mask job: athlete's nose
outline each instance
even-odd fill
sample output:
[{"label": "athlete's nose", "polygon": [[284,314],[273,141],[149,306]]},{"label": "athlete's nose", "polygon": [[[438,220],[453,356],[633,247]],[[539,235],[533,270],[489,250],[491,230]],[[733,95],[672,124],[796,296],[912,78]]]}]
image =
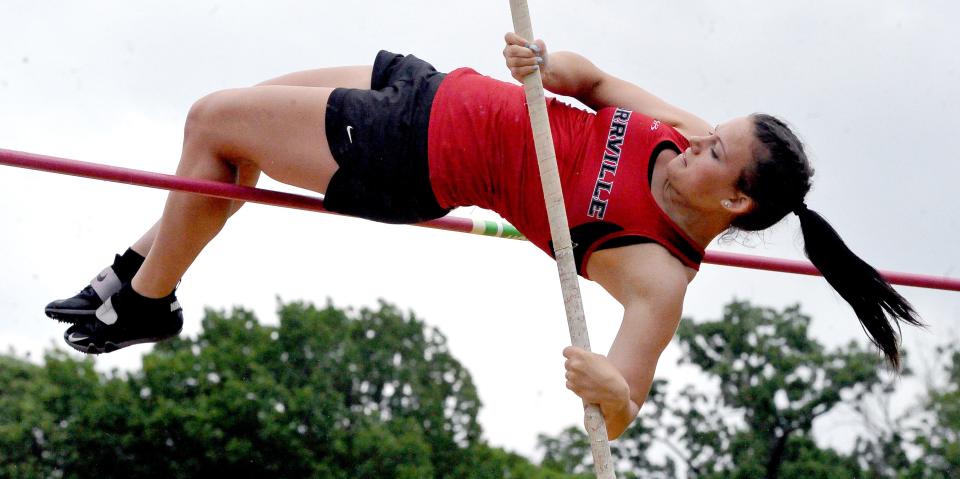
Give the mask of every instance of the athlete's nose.
[{"label": "athlete's nose", "polygon": [[697,136],[691,136],[689,140],[689,146],[691,153],[695,155],[699,153],[702,147],[703,137]]}]

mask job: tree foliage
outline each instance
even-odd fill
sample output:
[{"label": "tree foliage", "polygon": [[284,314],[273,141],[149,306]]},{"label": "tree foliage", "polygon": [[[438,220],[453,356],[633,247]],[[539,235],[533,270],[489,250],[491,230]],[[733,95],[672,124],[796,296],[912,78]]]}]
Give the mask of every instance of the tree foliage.
[{"label": "tree foliage", "polygon": [[[207,311],[198,337],[164,341],[143,357],[143,369],[127,373],[99,374],[93,361],[60,351],[48,351],[41,366],[0,354],[0,478],[95,477],[193,477],[220,474],[241,477],[346,477],[587,479],[593,476],[588,438],[579,427],[570,427],[555,437],[541,435],[542,465],[486,444],[476,419],[481,404],[468,371],[454,358],[441,332],[383,302],[377,309],[346,310],[294,302],[280,305],[278,326],[262,325],[248,310]],[[874,352],[853,343],[829,350],[809,335],[810,319],[795,306],[780,311],[735,301],[725,308],[721,319],[703,322],[683,321],[677,335],[683,363],[699,370],[703,379],[691,385],[670,385],[665,379],[656,379],[639,418],[612,446],[621,479],[654,478],[871,478],[940,479],[960,477],[960,346],[953,344],[936,351],[944,363],[939,380],[931,382],[927,395],[903,415],[881,414],[883,420],[858,439],[848,454],[817,444],[812,433],[813,421],[843,404],[870,423],[864,399],[879,398],[887,405],[899,382],[881,371],[883,364]]]},{"label": "tree foliage", "polygon": [[278,326],[263,326],[248,310],[207,311],[199,336],[160,343],[143,358],[143,370],[105,375],[96,372],[93,361],[59,351],[48,352],[41,367],[4,355],[0,363],[0,476],[14,478],[69,477],[318,477],[322,478],[395,477],[557,478],[566,476],[536,467],[527,460],[484,444],[476,417],[481,404],[469,373],[450,353],[445,337],[410,313],[405,315],[389,304],[353,313],[327,305],[324,309],[296,302],[280,305]]},{"label": "tree foliage", "polygon": [[[859,441],[857,451],[891,455],[882,462],[885,472],[873,461],[818,445],[811,434],[814,421],[843,403],[850,405],[859,403],[866,395],[876,394],[890,387],[876,353],[853,342],[830,351],[809,335],[810,319],[796,306],[779,311],[736,301],[726,306],[720,320],[695,322],[685,318],[676,334],[683,354],[681,363],[695,366],[705,377],[696,384],[670,389],[667,381],[659,379],[654,384],[638,419],[612,446],[623,477],[674,478],[684,471],[688,478],[804,478],[904,477],[910,467],[901,435]],[[550,466],[569,473],[582,472],[591,460],[578,445],[585,444],[586,436],[577,429],[570,429],[556,439],[541,435],[540,442]],[[936,450],[949,450],[946,441],[939,441]],[[948,404],[953,397],[937,403]]]},{"label": "tree foliage", "polygon": [[[817,474],[817,461],[809,461],[811,454],[797,454],[787,458],[788,443],[792,440],[796,442],[790,449],[794,452],[801,443],[815,447],[809,436],[814,420],[832,409],[841,401],[843,395],[852,400],[858,400],[880,383],[879,368],[875,354],[853,343],[830,352],[807,334],[810,320],[796,305],[779,312],[769,308],[755,307],[743,302],[734,302],[726,307],[721,320],[698,323],[684,321],[678,332],[685,361],[695,365],[720,383],[720,396],[715,408],[719,414],[713,417],[736,417],[744,422],[744,427],[733,430],[728,427],[709,428],[706,433],[715,437],[713,451],[726,449],[729,453],[701,455],[702,459],[689,465],[705,475],[742,471],[749,477],[791,477],[793,472]],[[697,442],[702,435],[690,423],[679,438],[685,446]],[[687,415],[707,399],[691,393]]]},{"label": "tree foliage", "polygon": [[914,466],[911,471],[911,477],[924,478],[953,478],[960,477],[960,344],[954,343],[948,346],[942,346],[937,349],[937,355],[945,359],[945,364],[942,370],[945,380],[941,386],[930,386],[927,397],[923,402],[925,414],[920,425],[914,432],[916,436],[916,444],[922,451],[921,459]]}]

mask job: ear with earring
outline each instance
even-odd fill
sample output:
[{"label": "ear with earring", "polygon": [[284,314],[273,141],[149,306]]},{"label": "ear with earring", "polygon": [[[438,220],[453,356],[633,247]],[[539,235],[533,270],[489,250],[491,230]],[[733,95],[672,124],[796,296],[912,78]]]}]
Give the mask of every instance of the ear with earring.
[{"label": "ear with earring", "polygon": [[729,200],[723,200],[722,202],[722,206],[726,208],[731,208],[733,205],[731,201]]}]

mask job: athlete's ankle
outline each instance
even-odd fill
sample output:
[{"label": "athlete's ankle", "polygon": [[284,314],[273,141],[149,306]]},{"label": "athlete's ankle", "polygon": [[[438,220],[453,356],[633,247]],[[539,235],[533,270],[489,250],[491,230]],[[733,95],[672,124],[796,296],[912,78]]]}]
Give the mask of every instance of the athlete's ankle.
[{"label": "athlete's ankle", "polygon": [[175,288],[168,290],[159,289],[155,287],[150,287],[143,278],[136,276],[130,281],[130,290],[138,296],[147,299],[159,300],[169,297],[175,292]]},{"label": "athlete's ankle", "polygon": [[123,287],[118,293],[123,303],[132,310],[151,310],[160,307],[167,307],[171,301],[175,300],[175,293],[171,292],[163,296],[154,298],[141,294],[130,284]]},{"label": "athlete's ankle", "polygon": [[130,282],[139,270],[146,258],[132,249],[128,248],[122,255],[116,255],[114,262],[111,266],[119,278],[124,282]]}]

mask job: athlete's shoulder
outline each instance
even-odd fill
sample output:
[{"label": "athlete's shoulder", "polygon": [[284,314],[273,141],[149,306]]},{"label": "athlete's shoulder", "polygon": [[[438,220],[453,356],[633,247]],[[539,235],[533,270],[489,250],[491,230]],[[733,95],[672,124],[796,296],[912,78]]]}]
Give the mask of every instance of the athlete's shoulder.
[{"label": "athlete's shoulder", "polygon": [[693,279],[696,271],[684,265],[680,260],[661,245],[654,243],[642,243],[597,251],[590,257],[586,266],[590,278],[598,283],[619,301],[624,304],[637,295],[648,296],[657,296],[666,301],[682,300],[687,284]]}]

